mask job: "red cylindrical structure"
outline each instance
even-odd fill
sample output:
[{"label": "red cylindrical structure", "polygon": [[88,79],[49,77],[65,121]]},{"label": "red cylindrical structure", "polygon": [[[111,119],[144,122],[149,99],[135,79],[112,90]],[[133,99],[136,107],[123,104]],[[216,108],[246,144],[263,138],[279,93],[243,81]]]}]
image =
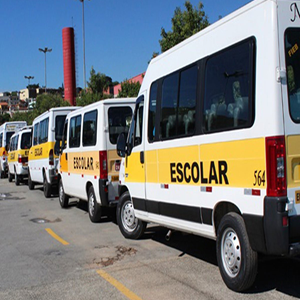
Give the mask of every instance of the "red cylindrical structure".
[{"label": "red cylindrical structure", "polygon": [[67,27],[62,29],[63,47],[63,54],[64,76],[64,95],[65,101],[68,101],[72,105],[76,105],[76,87],[75,64],[75,57],[74,34],[74,28],[70,27]]}]

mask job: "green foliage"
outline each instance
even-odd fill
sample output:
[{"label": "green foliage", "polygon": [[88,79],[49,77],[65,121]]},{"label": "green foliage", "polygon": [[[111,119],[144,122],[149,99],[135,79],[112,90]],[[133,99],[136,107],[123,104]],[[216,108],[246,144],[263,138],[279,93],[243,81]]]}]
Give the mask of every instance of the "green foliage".
[{"label": "green foliage", "polygon": [[63,100],[61,96],[57,95],[49,94],[42,94],[36,97],[36,104],[34,110],[36,110],[38,114],[39,115],[53,107],[59,107],[66,106],[70,106],[69,102]]},{"label": "green foliage", "polygon": [[3,114],[0,114],[0,125],[1,125],[6,122],[10,121],[10,115],[6,113],[5,114],[1,115]]},{"label": "green foliage", "polygon": [[79,106],[85,106],[98,101],[101,99],[101,95],[97,93],[85,92],[87,91],[82,90],[80,96],[76,98],[76,105]]},{"label": "green foliage", "polygon": [[174,15],[171,21],[172,23],[172,31],[166,32],[164,28],[161,29],[161,35],[162,39],[159,42],[161,47],[161,51],[164,52],[189,37],[203,29],[209,25],[208,19],[203,10],[203,4],[199,1],[198,9],[193,7],[189,0],[184,3],[186,10],[182,11],[178,6],[175,10]]},{"label": "green foliage", "polygon": [[38,116],[51,108],[56,107],[71,106],[68,102],[63,100],[59,95],[47,94],[42,94],[36,97],[36,104],[34,109],[28,112],[18,112],[13,115],[12,120],[13,121],[27,121],[28,126],[29,125],[33,123],[31,122]]},{"label": "green foliage", "polygon": [[33,110],[34,111],[24,112],[18,112],[14,113],[13,117],[12,117],[11,121],[26,121],[28,125],[31,125],[34,119],[34,118],[38,116],[37,112]]},{"label": "green foliage", "polygon": [[138,82],[130,82],[127,80],[126,80],[122,83],[121,84],[121,90],[119,90],[118,98],[125,97],[137,97],[138,94],[141,86],[142,85]]},{"label": "green foliage", "polygon": [[88,83],[88,87],[94,95],[95,94],[99,94],[101,98],[103,95],[103,90],[105,90],[110,86],[112,85],[112,78],[109,77],[102,73],[102,75],[100,72],[96,73],[96,72],[92,66],[90,73],[90,79]]}]

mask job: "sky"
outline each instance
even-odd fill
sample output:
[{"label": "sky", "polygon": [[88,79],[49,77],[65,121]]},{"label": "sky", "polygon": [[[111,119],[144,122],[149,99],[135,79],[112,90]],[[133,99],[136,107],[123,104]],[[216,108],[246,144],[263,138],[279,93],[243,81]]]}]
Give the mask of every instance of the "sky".
[{"label": "sky", "polygon": [[[0,9],[1,13],[0,22],[0,92],[9,91],[18,91],[27,87],[29,81],[23,76],[35,76],[30,80],[30,84],[45,85],[45,54],[37,49],[42,48],[51,48],[52,52],[46,54],[47,88],[57,88],[63,86],[63,73],[62,29],[66,27],[75,27],[76,79],[78,87],[84,87],[83,72],[82,5],[79,0],[0,0]],[[89,80],[90,71],[92,67],[99,72],[111,77],[113,81],[123,81],[146,71],[148,63],[152,56],[153,52],[160,52],[159,40],[162,26],[166,31],[171,30],[171,21],[176,7],[183,9],[185,0],[95,0],[84,0],[86,81]],[[224,17],[249,2],[249,0],[201,0],[210,23],[216,22],[220,16]],[[199,0],[190,0],[193,6],[198,6]]]}]

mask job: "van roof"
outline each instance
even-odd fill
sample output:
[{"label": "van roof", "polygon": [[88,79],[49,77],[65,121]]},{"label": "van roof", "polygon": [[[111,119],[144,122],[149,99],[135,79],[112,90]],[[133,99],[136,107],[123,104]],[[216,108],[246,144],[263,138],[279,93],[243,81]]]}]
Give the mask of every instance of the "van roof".
[{"label": "van roof", "polygon": [[[148,66],[143,82],[141,86],[140,92],[144,91],[149,84],[149,80],[153,81],[153,74],[149,75],[149,71],[153,68],[160,70],[155,73],[159,75],[155,79],[161,78],[167,74],[171,73],[165,68],[161,68],[159,64],[163,62],[160,62],[163,60],[165,64],[164,58],[169,56],[172,57],[173,55],[176,62],[177,52],[180,52],[181,48],[186,47],[190,44],[202,37],[215,30],[224,24],[229,22],[231,20],[262,4],[262,3],[269,2],[276,3],[281,0],[255,0],[249,2],[240,8],[212,24],[173,47],[159,55],[151,60]],[[193,63],[190,59],[189,63]],[[173,63],[173,67],[175,67]]]},{"label": "van roof", "polygon": [[69,114],[72,115],[73,115],[79,112],[86,111],[100,106],[107,105],[118,104],[124,102],[124,104],[129,103],[135,103],[136,99],[137,98],[109,98],[111,99],[100,100],[91,104],[85,106],[80,108],[77,110]]},{"label": "van roof", "polygon": [[51,112],[66,111],[72,111],[77,109],[80,107],[74,106],[68,106],[64,107],[57,107],[51,108],[47,111],[46,111],[40,115],[36,117],[33,121],[33,122],[45,116]]}]

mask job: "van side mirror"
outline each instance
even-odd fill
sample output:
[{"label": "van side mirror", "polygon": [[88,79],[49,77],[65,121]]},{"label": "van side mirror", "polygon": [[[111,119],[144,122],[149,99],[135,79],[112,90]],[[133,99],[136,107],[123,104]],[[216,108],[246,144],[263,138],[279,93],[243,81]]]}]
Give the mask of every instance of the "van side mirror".
[{"label": "van side mirror", "polygon": [[125,157],[126,153],[126,142],[125,135],[126,134],[122,133],[118,136],[117,141],[117,154],[121,157]]},{"label": "van side mirror", "polygon": [[5,146],[5,149],[8,153],[9,149],[9,144],[8,144]]}]

